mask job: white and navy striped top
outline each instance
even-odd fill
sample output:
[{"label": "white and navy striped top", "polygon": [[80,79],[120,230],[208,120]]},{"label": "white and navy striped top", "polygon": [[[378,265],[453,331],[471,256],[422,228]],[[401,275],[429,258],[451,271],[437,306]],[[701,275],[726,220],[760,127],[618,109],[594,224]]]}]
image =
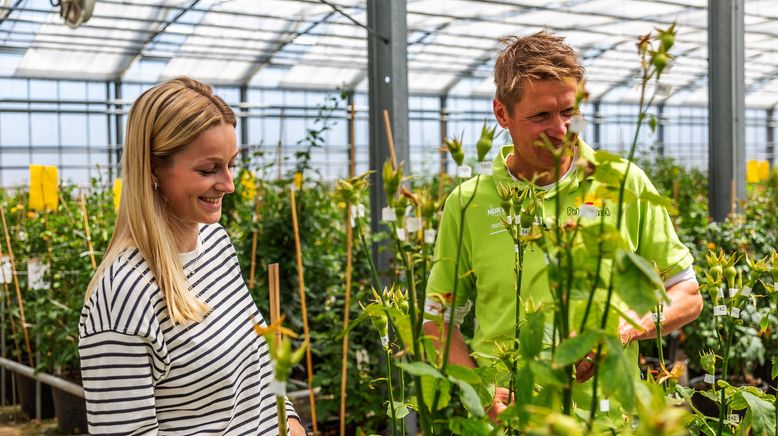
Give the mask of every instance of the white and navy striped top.
[{"label": "white and navy striped top", "polygon": [[[185,272],[194,292],[212,309],[202,322],[172,325],[164,298],[144,260],[137,249],[127,249],[106,272],[81,312],[79,347],[90,434],[227,434],[276,435],[278,427],[275,395],[267,388],[273,374],[267,343],[253,329],[254,322],[264,322],[243,281],[235,251],[225,230],[218,224],[201,226],[197,250],[182,255]],[[290,417],[298,417],[287,400],[287,412]]]}]

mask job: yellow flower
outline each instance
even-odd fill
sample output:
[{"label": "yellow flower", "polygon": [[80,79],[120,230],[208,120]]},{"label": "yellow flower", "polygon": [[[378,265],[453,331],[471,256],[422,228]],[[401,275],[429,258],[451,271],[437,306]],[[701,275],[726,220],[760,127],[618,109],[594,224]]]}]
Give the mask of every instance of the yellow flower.
[{"label": "yellow flower", "polygon": [[592,193],[588,193],[585,198],[580,197],[580,196],[576,198],[575,203],[577,207],[579,207],[584,204],[591,205],[598,207],[602,207],[602,200]]},{"label": "yellow flower", "polygon": [[715,243],[711,242],[708,242],[707,247],[710,250],[714,250],[716,246]]},{"label": "yellow flower", "polygon": [[253,173],[248,169],[241,174],[240,183],[242,187],[241,195],[244,200],[250,200],[256,197],[256,193],[257,191]]},{"label": "yellow flower", "polygon": [[33,219],[37,218],[37,213],[36,213],[32,211],[28,211],[27,213],[27,217],[31,219]]}]

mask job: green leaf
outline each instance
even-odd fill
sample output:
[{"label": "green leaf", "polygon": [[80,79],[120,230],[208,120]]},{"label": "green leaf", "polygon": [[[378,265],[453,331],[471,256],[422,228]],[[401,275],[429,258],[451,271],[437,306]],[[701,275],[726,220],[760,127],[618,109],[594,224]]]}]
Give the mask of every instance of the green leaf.
[{"label": "green leaf", "polygon": [[563,340],[559,345],[554,356],[554,362],[560,366],[569,365],[581,359],[593,349],[602,335],[602,333],[595,330],[587,330],[581,335]]},{"label": "green leaf", "polygon": [[472,414],[478,417],[481,417],[485,415],[480,399],[475,389],[471,385],[464,381],[450,375],[448,378],[451,382],[457,385],[460,389],[460,399],[467,410]]},{"label": "green leaf", "polygon": [[450,377],[454,377],[458,379],[466,382],[472,385],[476,385],[482,382],[481,378],[474,369],[469,368],[459,365],[452,365],[447,368],[447,372]]},{"label": "green leaf", "polygon": [[601,379],[604,391],[617,399],[624,409],[628,411],[634,411],[635,405],[635,385],[634,374],[636,362],[632,362],[626,354],[619,340],[614,337],[607,337],[607,350],[605,358],[600,369],[600,373],[604,375]]},{"label": "green leaf", "polygon": [[619,231],[612,224],[603,224],[603,229],[601,234],[600,229],[601,223],[597,222],[590,225],[583,227],[580,231],[587,252],[596,259],[600,246],[600,242],[602,242],[602,253],[604,258],[610,258],[617,249],[622,249],[626,247]]},{"label": "green leaf", "polygon": [[459,435],[474,435],[478,436],[483,435],[489,435],[491,431],[489,424],[482,420],[476,420],[459,416],[449,419],[449,430],[453,433]]},{"label": "green leaf", "polygon": [[772,367],[771,378],[775,379],[778,375],[778,355],[777,355],[773,357],[772,362]]},{"label": "green leaf", "polygon": [[522,353],[529,360],[534,358],[540,354],[543,348],[544,327],[545,319],[545,314],[540,310],[531,311],[526,313],[526,320],[520,331],[520,341]]},{"label": "green leaf", "polygon": [[657,126],[657,119],[655,115],[650,113],[648,123],[650,128],[653,134],[656,130]]},{"label": "green leaf", "polygon": [[645,313],[651,310],[658,302],[658,293],[664,294],[664,286],[658,275],[647,261],[641,257],[627,250],[617,250],[615,259],[616,269],[614,273],[614,291],[631,309],[638,313]]},{"label": "green leaf", "polygon": [[540,361],[534,360],[527,363],[534,376],[536,384],[546,387],[562,387],[565,383],[567,378],[562,368],[556,369],[550,367],[549,364]]},{"label": "green leaf", "polygon": [[422,389],[426,405],[430,411],[434,400],[436,391],[440,391],[437,409],[438,410],[444,409],[449,404],[450,398],[450,384],[446,378],[437,378],[429,376],[422,376],[421,379]]},{"label": "green leaf", "polygon": [[397,328],[397,332],[404,344],[408,353],[412,354],[412,330],[409,316],[397,308],[396,307],[392,307],[387,310]]},{"label": "green leaf", "polygon": [[392,417],[392,403],[394,406],[394,412],[395,420],[400,420],[409,414],[409,410],[406,403],[396,402],[387,404],[387,417]]},{"label": "green leaf", "polygon": [[615,187],[619,186],[623,176],[622,172],[616,169],[611,165],[606,165],[597,166],[593,175],[594,179],[602,184],[602,187],[609,187],[607,186]]},{"label": "green leaf", "polygon": [[414,376],[424,376],[434,378],[443,378],[442,374],[438,370],[427,363],[423,362],[400,362],[396,365],[401,368],[410,374]]},{"label": "green leaf", "polygon": [[595,153],[595,160],[598,164],[602,164],[610,162],[618,162],[622,160],[621,156],[605,150],[597,150]]},{"label": "green leaf", "polygon": [[755,395],[746,391],[741,392],[744,399],[748,404],[749,407],[747,412],[752,420],[752,435],[757,436],[775,435],[776,430],[775,410],[774,405]]}]

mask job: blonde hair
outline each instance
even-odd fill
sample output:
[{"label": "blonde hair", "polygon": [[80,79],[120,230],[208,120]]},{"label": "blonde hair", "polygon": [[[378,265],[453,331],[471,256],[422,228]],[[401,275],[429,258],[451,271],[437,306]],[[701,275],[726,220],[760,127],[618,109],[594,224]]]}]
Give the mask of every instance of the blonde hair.
[{"label": "blonde hair", "polygon": [[190,78],[180,77],[160,84],[144,92],[134,103],[129,113],[122,159],[123,181],[120,205],[113,235],[105,255],[88,286],[86,296],[87,301],[103,275],[124,250],[133,247],[137,248],[153,274],[167,304],[169,317],[174,324],[190,321],[200,322],[211,308],[193,294],[185,275],[171,227],[176,218],[168,212],[161,197],[154,188],[153,170],[169,161],[170,157],[188,145],[206,130],[222,123],[236,125],[236,115],[223,100],[214,94],[210,86]]},{"label": "blonde hair", "polygon": [[496,89],[495,98],[501,102],[511,116],[515,105],[521,100],[524,85],[528,79],[539,80],[555,79],[562,80],[571,78],[580,82],[584,77],[585,71],[575,51],[565,43],[563,37],[553,35],[545,31],[521,38],[514,36],[502,39],[500,42],[503,47],[495,61],[494,78]]}]

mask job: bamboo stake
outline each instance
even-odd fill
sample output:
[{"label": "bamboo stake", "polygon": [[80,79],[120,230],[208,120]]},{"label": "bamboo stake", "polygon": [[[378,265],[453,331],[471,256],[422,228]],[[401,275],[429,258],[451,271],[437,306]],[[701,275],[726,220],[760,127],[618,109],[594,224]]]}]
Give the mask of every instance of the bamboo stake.
[{"label": "bamboo stake", "polygon": [[350,105],[349,132],[350,141],[349,142],[349,177],[353,178],[355,175],[355,121],[356,117],[355,112],[355,105],[352,97],[352,104]]},{"label": "bamboo stake", "polygon": [[340,398],[340,436],[345,436],[346,391],[347,387],[347,362],[349,338],[348,331],[350,315],[350,306],[352,278],[352,260],[353,230],[351,226],[351,207],[347,204],[346,213],[346,243],[347,247],[346,258],[347,259],[346,270],[345,302],[343,328],[344,334],[342,345],[341,395]]},{"label": "bamboo stake", "polygon": [[304,277],[299,230],[296,208],[295,193],[294,186],[290,191],[292,218],[296,252],[296,256],[300,297],[305,341],[309,344],[306,348],[306,358],[310,407],[311,405],[311,416],[314,436],[318,436],[317,420],[315,406],[315,397],[313,385],[313,371],[310,334],[307,315],[307,310],[305,294]]},{"label": "bamboo stake", "polygon": [[[270,311],[271,325],[281,317],[280,312],[279,272],[279,263],[274,263],[269,265],[268,272],[269,294]],[[276,395],[276,404],[277,410],[279,435],[286,435],[287,424],[285,397],[281,395]],[[275,336],[276,347],[281,343],[281,334],[279,329]]]},{"label": "bamboo stake", "polygon": [[86,237],[89,253],[91,263],[94,270],[97,270],[96,259],[95,261],[94,251],[89,224],[88,213],[86,206],[85,197],[82,190],[80,194],[80,205],[81,205]]},{"label": "bamboo stake", "polygon": [[679,202],[680,184],[678,180],[674,180],[673,183],[673,197],[674,205],[677,210],[679,209]]},{"label": "bamboo stake", "polygon": [[398,165],[395,152],[393,137],[389,116],[388,109],[383,111],[384,120],[387,136],[389,147],[390,156],[393,168],[393,171],[397,169]]},{"label": "bamboo stake", "polygon": [[259,191],[257,193],[257,198],[255,198],[255,209],[253,218],[253,222],[256,229],[252,231],[252,238],[251,259],[250,266],[249,285],[249,289],[253,290],[255,283],[256,261],[256,254],[258,238],[258,231],[256,227],[259,220],[259,214],[262,201]]},{"label": "bamboo stake", "polygon": [[[0,263],[0,274],[2,274],[4,293],[7,305],[6,307],[11,307],[11,297],[9,289],[8,284],[10,277],[6,277],[5,270]],[[17,333],[16,324],[13,316],[10,316],[11,330],[14,338],[14,342],[17,355],[17,361],[20,361],[21,357],[21,349],[19,341],[17,337]],[[0,244],[0,259],[4,258],[3,257],[3,253],[2,244]]]},{"label": "bamboo stake", "polygon": [[6,221],[4,209],[0,207],[0,216],[2,219],[3,228],[10,262],[12,267],[12,276],[14,281],[22,328],[23,333],[25,340],[26,350],[28,354],[29,362],[30,366],[34,368],[34,364],[29,335],[26,324],[26,320],[23,305],[22,297],[15,265],[13,253],[10,241],[10,237]]}]

